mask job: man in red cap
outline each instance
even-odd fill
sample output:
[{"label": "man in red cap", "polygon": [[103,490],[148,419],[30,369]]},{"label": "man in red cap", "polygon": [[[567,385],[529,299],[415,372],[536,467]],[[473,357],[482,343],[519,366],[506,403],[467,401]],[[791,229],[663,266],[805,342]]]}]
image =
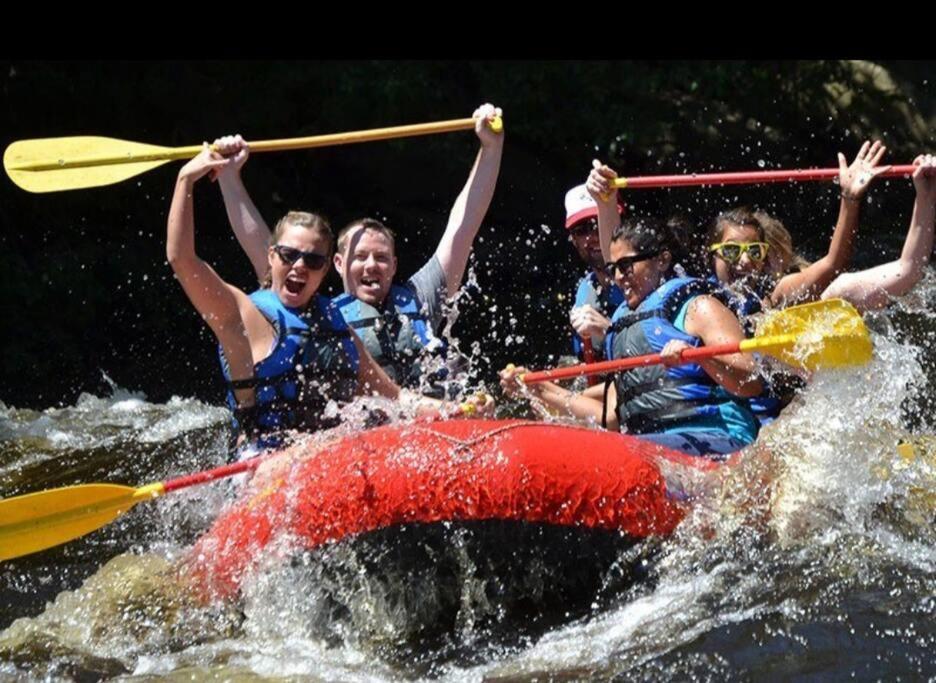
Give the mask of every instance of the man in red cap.
[{"label": "man in red cap", "polygon": [[[573,352],[583,360],[603,359],[603,340],[610,323],[610,316],[624,300],[622,292],[604,270],[604,261],[599,242],[597,223],[598,206],[586,190],[586,185],[582,184],[569,190],[565,197],[566,220],[565,225],[572,243],[581,259],[589,266],[590,270],[578,283],[574,304],[570,314],[570,322],[576,333],[573,337]],[[618,212],[623,213],[623,207],[618,201]],[[588,351],[589,344],[593,354]]]}]

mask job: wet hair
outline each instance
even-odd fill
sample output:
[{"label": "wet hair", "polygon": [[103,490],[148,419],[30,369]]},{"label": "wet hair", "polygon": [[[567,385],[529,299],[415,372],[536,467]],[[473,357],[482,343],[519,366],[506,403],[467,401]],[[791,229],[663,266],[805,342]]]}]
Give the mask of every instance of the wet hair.
[{"label": "wet hair", "polygon": [[[328,258],[330,258],[334,249],[335,240],[328,219],[319,214],[301,211],[290,211],[277,222],[272,233],[270,245],[274,246],[278,244],[289,225],[316,231],[327,243]],[[272,286],[272,272],[269,270],[261,282],[261,287],[268,288]]]},{"label": "wet hair", "polygon": [[314,213],[299,211],[290,211],[276,223],[271,238],[271,246],[278,244],[288,226],[291,225],[317,231],[328,243],[328,255],[331,256],[334,248],[334,238],[329,221],[324,216]]},{"label": "wet hair", "polygon": [[732,225],[753,228],[757,233],[757,239],[765,242],[765,230],[756,213],[749,207],[744,206],[725,211],[717,215],[709,227],[706,243],[706,247],[722,241],[726,228]]},{"label": "wet hair", "polygon": [[389,240],[391,247],[395,254],[395,233],[389,228],[381,222],[375,219],[365,217],[351,222],[341,229],[338,236],[337,246],[340,251],[344,251],[347,245],[348,239],[348,235],[359,227],[377,232],[383,235]]},{"label": "wet hair", "polygon": [[623,219],[612,235],[611,243],[623,240],[629,242],[636,252],[641,254],[655,252],[669,251],[671,255],[670,272],[677,263],[682,264],[687,260],[688,250],[682,240],[684,236],[676,232],[670,225],[655,217],[638,218],[630,216]]},{"label": "wet hair", "polygon": [[683,253],[683,257],[680,261],[687,275],[695,277],[703,276],[706,271],[706,249],[701,237],[697,232],[697,227],[685,216],[681,214],[674,214],[667,219],[666,224],[675,242],[681,246]]},{"label": "wet hair", "polygon": [[725,232],[729,226],[745,227],[754,229],[757,234],[757,241],[766,241],[764,227],[756,212],[750,207],[742,206],[719,213],[710,224],[708,229],[704,248],[706,271],[714,274],[714,255],[709,252],[709,246],[723,241]]},{"label": "wet hair", "polygon": [[794,251],[792,237],[781,221],[760,209],[756,209],[754,214],[763,227],[766,242],[770,245],[767,256],[767,266],[771,275],[778,278],[790,273],[801,271],[810,265],[808,261]]}]

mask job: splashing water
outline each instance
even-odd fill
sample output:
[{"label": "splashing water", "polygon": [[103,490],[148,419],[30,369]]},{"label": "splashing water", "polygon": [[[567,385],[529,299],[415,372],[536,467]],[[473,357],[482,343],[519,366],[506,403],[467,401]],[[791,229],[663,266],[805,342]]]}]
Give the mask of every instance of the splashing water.
[{"label": "splashing water", "polygon": [[[0,565],[0,589],[6,609],[0,617],[0,674],[79,678],[128,675],[257,676],[307,676],[327,680],[386,680],[427,677],[469,681],[526,678],[628,678],[669,679],[815,675],[924,679],[936,675],[930,652],[936,643],[936,535],[933,531],[936,464],[930,395],[936,288],[931,278],[887,313],[868,316],[876,352],[872,362],[859,368],[821,372],[736,465],[693,477],[699,497],[674,535],[649,547],[607,550],[618,559],[598,581],[594,606],[559,617],[538,632],[514,623],[515,638],[489,638],[494,627],[510,624],[504,610],[510,588],[530,592],[557,579],[522,548],[498,549],[523,560],[524,574],[494,590],[479,569],[496,552],[497,536],[482,553],[484,530],[456,527],[426,536],[411,530],[334,544],[258,571],[235,603],[205,603],[194,597],[174,567],[192,541],[232,497],[221,481],[140,506],[122,520],[72,545]],[[109,397],[82,396],[74,406],[38,412],[0,406],[0,482],[4,495],[73,483],[103,480],[140,483],[218,465],[226,459],[227,411],[178,397],[160,406],[118,389]],[[451,639],[430,646],[413,635],[446,601],[457,605]],[[365,429],[362,406],[378,407],[396,421],[409,417],[387,402],[371,398],[346,408],[342,435]],[[643,568],[643,581],[617,581],[633,563]],[[440,590],[439,571],[456,576],[454,593]],[[603,541],[595,537],[586,543],[596,554]],[[315,449],[324,437],[313,435],[309,447]],[[480,361],[477,347],[469,355],[472,365]]]}]

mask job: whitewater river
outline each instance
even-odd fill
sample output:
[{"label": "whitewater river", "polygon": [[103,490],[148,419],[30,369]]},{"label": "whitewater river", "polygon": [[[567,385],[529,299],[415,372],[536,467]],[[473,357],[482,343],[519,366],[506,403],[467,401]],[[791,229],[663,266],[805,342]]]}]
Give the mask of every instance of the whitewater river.
[{"label": "whitewater river", "polygon": [[[932,280],[889,312],[867,318],[876,345],[873,363],[857,369],[821,373],[737,467],[707,476],[703,496],[671,538],[621,549],[597,595],[576,596],[564,619],[552,616],[546,626],[513,622],[472,565],[470,546],[484,530],[453,529],[440,542],[458,579],[458,615],[446,640],[414,648],[411,636],[423,602],[431,598],[430,574],[382,567],[361,543],[341,543],[251,578],[237,601],[204,604],[191,593],[175,565],[233,496],[232,484],[223,481],[191,488],[142,505],[84,539],[28,557],[0,563],[0,678],[145,680],[166,676],[177,680],[276,678],[361,681],[436,678],[454,681],[613,678],[645,680],[932,680],[936,675],[936,513],[933,393],[936,291]],[[111,396],[83,396],[72,406],[35,412],[0,403],[0,494],[4,497],[72,484],[107,481],[139,485],[209,468],[226,461],[228,412],[193,399],[175,398],[162,405],[116,387]],[[379,542],[405,554],[411,536],[384,534]],[[626,583],[612,573],[638,556],[641,570]],[[545,604],[550,597],[532,585],[515,585],[512,591],[529,591]],[[585,539],[606,556],[610,546],[603,539]],[[897,452],[902,439],[915,443],[915,454]]]}]

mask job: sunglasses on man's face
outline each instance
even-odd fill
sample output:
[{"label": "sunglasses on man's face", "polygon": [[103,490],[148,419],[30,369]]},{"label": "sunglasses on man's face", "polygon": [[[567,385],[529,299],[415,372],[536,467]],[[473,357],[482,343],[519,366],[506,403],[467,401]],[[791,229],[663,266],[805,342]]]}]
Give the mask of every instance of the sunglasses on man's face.
[{"label": "sunglasses on man's face", "polygon": [[623,257],[613,262],[609,262],[605,264],[605,273],[612,279],[619,270],[622,274],[633,273],[634,265],[639,262],[648,260],[659,255],[662,250],[655,251]]},{"label": "sunglasses on man's face", "polygon": [[725,242],[713,244],[710,248],[710,251],[715,253],[725,261],[731,263],[737,263],[745,252],[749,257],[752,261],[759,262],[763,261],[766,257],[769,248],[769,244],[764,242]]},{"label": "sunglasses on man's face", "polygon": [[275,245],[273,250],[285,264],[291,265],[301,258],[308,269],[315,271],[321,270],[328,263],[328,256],[311,251],[306,252],[295,248],[283,245]]},{"label": "sunglasses on man's face", "polygon": [[588,219],[588,220],[580,222],[568,230],[570,236],[582,238],[583,237],[587,237],[599,228],[595,219]]}]

